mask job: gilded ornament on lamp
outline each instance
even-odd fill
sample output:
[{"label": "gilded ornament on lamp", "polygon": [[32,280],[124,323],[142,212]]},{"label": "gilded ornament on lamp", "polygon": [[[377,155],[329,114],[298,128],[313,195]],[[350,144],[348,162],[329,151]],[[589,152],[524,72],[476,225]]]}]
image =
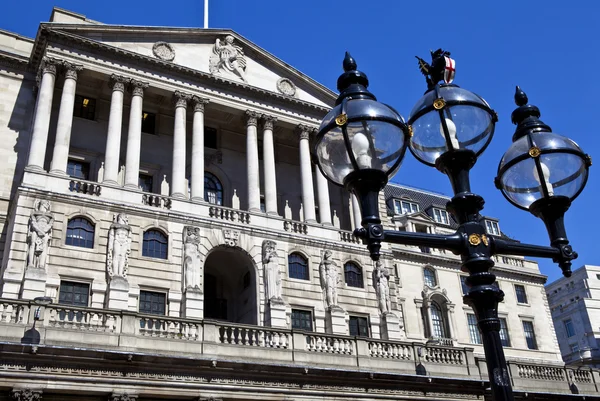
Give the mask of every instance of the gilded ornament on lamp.
[{"label": "gilded ornament on lamp", "polygon": [[440,110],[444,108],[446,104],[445,100],[442,98],[438,98],[433,101],[433,106],[436,110]]},{"label": "gilded ornament on lamp", "polygon": [[342,126],[346,124],[348,120],[347,115],[345,114],[339,114],[335,119],[335,121],[338,126]]},{"label": "gilded ornament on lamp", "polygon": [[529,149],[528,154],[533,158],[534,158],[538,157],[541,153],[540,147],[534,146]]},{"label": "gilded ornament on lamp", "polygon": [[473,246],[478,246],[481,242],[481,237],[477,234],[472,234],[468,236],[469,243]]}]

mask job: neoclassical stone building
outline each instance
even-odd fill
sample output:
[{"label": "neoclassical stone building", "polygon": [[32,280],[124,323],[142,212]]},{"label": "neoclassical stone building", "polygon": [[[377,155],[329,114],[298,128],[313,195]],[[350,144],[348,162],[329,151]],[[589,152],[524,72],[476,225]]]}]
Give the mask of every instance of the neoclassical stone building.
[{"label": "neoclassical stone building", "polygon": [[[35,40],[0,30],[0,156],[2,247],[0,315],[0,398],[59,400],[313,400],[484,399],[488,374],[472,310],[461,302],[465,289],[458,257],[436,249],[394,246],[383,248],[381,264],[372,264],[365,247],[350,234],[360,217],[356,200],[340,188],[331,187],[310,161],[310,138],[337,95],[231,30],[118,26],[105,25],[69,11],[54,9],[49,23],[41,23]],[[568,399],[573,392],[596,393],[599,376],[596,371],[567,369],[562,362],[543,285],[546,280],[534,261],[498,256],[496,272],[507,299],[500,305],[503,340],[517,399]],[[450,232],[456,226],[445,210],[446,196],[391,184],[380,197],[381,213],[387,226],[411,231]],[[486,218],[489,235],[503,235],[496,219]]]}]

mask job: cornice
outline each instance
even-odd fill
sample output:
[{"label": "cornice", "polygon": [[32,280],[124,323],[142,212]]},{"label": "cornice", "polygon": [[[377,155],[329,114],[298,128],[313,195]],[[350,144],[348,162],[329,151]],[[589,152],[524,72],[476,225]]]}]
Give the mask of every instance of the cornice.
[{"label": "cornice", "polygon": [[12,68],[26,72],[27,70],[28,61],[25,57],[13,54],[6,52],[0,50],[0,64],[7,67]]},{"label": "cornice", "polygon": [[30,68],[37,69],[43,55],[47,46],[49,37],[54,37],[87,46],[97,50],[102,50],[128,59],[138,64],[142,61],[154,67],[158,67],[171,72],[175,71],[184,74],[190,78],[201,78],[228,88],[239,89],[278,101],[284,104],[292,104],[306,108],[325,115],[330,109],[326,107],[302,100],[294,98],[249,85],[245,83],[231,80],[187,67],[147,56],[127,50],[119,48],[77,35],[58,30],[49,25],[41,24],[32,53],[30,61]]}]

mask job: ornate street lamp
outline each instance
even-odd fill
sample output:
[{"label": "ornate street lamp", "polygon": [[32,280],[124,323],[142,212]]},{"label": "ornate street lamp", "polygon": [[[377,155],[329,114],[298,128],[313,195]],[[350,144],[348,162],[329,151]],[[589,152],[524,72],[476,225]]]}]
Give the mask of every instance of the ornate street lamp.
[{"label": "ornate street lamp", "polygon": [[[347,53],[343,64],[344,72],[338,80],[339,96],[334,107],[323,120],[314,142],[314,157],[326,178],[356,195],[359,201],[362,217],[361,226],[353,232],[367,244],[372,260],[379,260],[381,242],[440,248],[461,256],[462,270],[470,273],[466,281],[470,289],[464,300],[475,311],[481,331],[493,400],[514,400],[499,332],[500,324],[497,313],[498,302],[503,301],[504,293],[494,285],[495,275],[489,271],[494,265],[492,255],[501,254],[551,258],[560,265],[565,276],[570,276],[571,261],[578,256],[569,245],[564,226],[563,217],[571,202],[585,186],[591,161],[573,141],[552,133],[539,119],[539,109],[528,104],[525,94],[518,88],[515,97],[518,107],[511,116],[517,126],[512,145],[500,163],[496,184],[510,202],[540,217],[546,223],[551,243],[549,247],[518,243],[487,235],[480,212],[484,204],[483,198],[471,192],[469,172],[492,139],[497,118],[496,114],[480,96],[452,84],[455,68],[449,53],[440,49],[432,53],[432,65],[419,58],[421,72],[426,76],[428,90],[411,111],[408,123],[391,107],[377,102],[374,95],[367,90],[368,80],[365,74],[357,70],[356,62]],[[384,230],[379,216],[378,195],[399,167],[407,146],[418,160],[439,170],[449,177],[455,194],[446,207],[460,226],[454,234],[445,235]]]}]

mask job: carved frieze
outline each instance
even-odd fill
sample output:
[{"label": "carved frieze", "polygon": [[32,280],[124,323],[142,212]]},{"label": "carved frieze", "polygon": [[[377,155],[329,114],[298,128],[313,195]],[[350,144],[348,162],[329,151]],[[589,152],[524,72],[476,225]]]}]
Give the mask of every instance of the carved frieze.
[{"label": "carved frieze", "polygon": [[13,389],[11,395],[14,400],[21,401],[38,401],[42,399],[42,390],[32,390],[28,388],[24,389]]}]

